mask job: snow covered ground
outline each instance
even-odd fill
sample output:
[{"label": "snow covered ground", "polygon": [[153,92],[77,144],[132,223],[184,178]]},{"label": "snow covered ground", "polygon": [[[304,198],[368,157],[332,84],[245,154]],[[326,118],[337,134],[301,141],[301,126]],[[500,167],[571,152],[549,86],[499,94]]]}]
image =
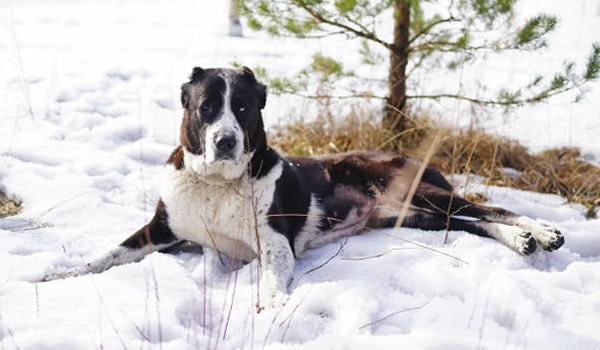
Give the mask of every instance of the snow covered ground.
[{"label": "snow covered ground", "polygon": [[[189,0],[153,1],[131,0],[0,0],[0,184],[24,199],[24,213],[0,221],[0,345],[1,349],[396,349],[402,347],[412,349],[599,349],[600,345],[600,220],[585,220],[584,210],[557,197],[471,183],[469,191],[487,192],[491,203],[552,223],[566,235],[565,247],[556,252],[522,257],[494,241],[453,231],[444,245],[445,233],[405,229],[371,232],[323,247],[298,261],[285,308],[255,313],[257,262],[232,272],[222,267],[214,253],[169,255],[154,253],[139,263],[114,268],[102,274],[34,284],[51,266],[77,266],[108,251],[152,217],[163,164],[177,142],[180,115],[179,88],[194,66],[226,66],[233,62],[268,68],[273,76],[305,65],[314,49],[347,46],[343,41],[297,43],[246,31],[247,38],[227,37],[227,1]],[[492,114],[477,121],[497,132],[512,135],[534,149],[567,145],[580,147],[591,162],[600,163],[600,83],[595,83],[580,105],[566,104],[568,97],[518,111],[506,119]],[[517,79],[525,73],[570,59],[586,57],[591,41],[600,41],[600,1],[576,0],[567,2],[524,1],[523,12],[546,10],[564,17],[556,43],[526,66],[518,67],[519,56],[500,65],[490,79],[500,84]],[[287,112],[298,107],[296,99],[272,96],[264,113],[269,125],[286,120]],[[459,115],[460,106],[443,106],[459,126],[470,122]],[[439,83],[460,85],[450,76],[440,78]],[[465,77],[490,73],[490,67]]]}]

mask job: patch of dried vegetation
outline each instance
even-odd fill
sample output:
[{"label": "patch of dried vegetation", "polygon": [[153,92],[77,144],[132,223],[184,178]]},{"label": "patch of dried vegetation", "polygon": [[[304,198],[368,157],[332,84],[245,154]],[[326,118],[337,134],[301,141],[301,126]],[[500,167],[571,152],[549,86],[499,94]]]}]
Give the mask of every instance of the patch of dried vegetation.
[{"label": "patch of dried vegetation", "polygon": [[2,218],[18,214],[22,209],[21,205],[21,201],[16,198],[11,197],[7,196],[4,192],[0,190],[0,218]]}]

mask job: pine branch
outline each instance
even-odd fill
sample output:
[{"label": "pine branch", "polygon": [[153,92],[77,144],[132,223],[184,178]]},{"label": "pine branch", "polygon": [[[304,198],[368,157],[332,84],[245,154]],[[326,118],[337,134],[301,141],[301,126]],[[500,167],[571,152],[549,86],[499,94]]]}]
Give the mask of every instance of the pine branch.
[{"label": "pine branch", "polygon": [[433,28],[441,24],[451,22],[459,22],[460,20],[453,17],[447,17],[449,18],[441,19],[439,20],[431,23],[427,26],[421,31],[414,35],[412,39],[409,40],[409,45],[412,45],[412,43],[422,36],[430,33]]},{"label": "pine branch", "polygon": [[367,92],[363,93],[350,94],[346,95],[334,95],[318,93],[319,94],[304,94],[297,91],[286,90],[282,90],[274,94],[279,93],[292,95],[308,99],[317,100],[326,100],[330,99],[335,100],[356,99],[360,98],[361,99],[375,99],[386,100],[387,98],[383,96],[373,95]]},{"label": "pine branch", "polygon": [[371,32],[364,32],[358,29],[356,29],[342,23],[327,19],[308,5],[302,0],[300,0],[296,3],[312,17],[319,22],[338,28],[353,34],[358,37],[366,39],[374,42],[379,44],[383,46],[387,49],[391,51],[393,50],[393,45],[383,40]]},{"label": "pine branch", "polygon": [[547,99],[561,94],[579,87],[588,80],[582,79],[569,85],[558,88],[549,88],[533,96],[526,98],[516,98],[520,93],[521,90],[517,90],[517,92],[512,94],[505,92],[500,99],[485,99],[456,94],[444,94],[422,95],[407,95],[407,99],[431,99],[435,100],[444,99],[453,99],[467,101],[478,105],[507,107],[516,106],[520,106],[528,104],[537,103]]}]

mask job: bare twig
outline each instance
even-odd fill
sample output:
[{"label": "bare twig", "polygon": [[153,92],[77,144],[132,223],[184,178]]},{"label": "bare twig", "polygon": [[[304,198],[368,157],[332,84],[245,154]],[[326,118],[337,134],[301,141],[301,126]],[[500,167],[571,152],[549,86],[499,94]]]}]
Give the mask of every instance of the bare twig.
[{"label": "bare twig", "polygon": [[21,54],[21,50],[17,36],[16,31],[14,10],[13,1],[11,0],[9,3],[10,23],[11,33],[13,37],[14,43],[16,50],[17,60],[17,69],[22,87],[26,105],[25,108],[28,115],[34,120],[34,115],[31,100],[29,89],[29,86],[26,79],[23,64],[23,60]]},{"label": "bare twig", "polygon": [[349,238],[350,237],[346,237],[346,239],[341,243],[339,248],[337,252],[326,260],[326,261],[319,265],[303,273],[305,275],[309,274],[323,267],[333,260],[335,258],[340,255],[343,249],[347,243]]},{"label": "bare twig", "polygon": [[162,321],[160,309],[160,299],[159,295],[158,284],[155,271],[153,264],[152,263],[151,270],[151,275],[153,284],[153,288],[155,300],[155,305],[157,321],[157,328],[158,334],[159,348],[162,349],[163,338],[162,325]]},{"label": "bare twig", "polygon": [[[3,336],[3,329],[5,329],[9,336],[16,350],[21,348],[17,345],[15,338],[14,333],[11,328],[8,327],[1,314],[0,316],[0,339],[2,339],[3,340],[7,338]],[[3,344],[4,346],[4,341]]]},{"label": "bare twig", "polygon": [[121,310],[122,315],[124,316],[135,329],[143,340],[149,343],[151,342],[150,338],[147,335],[138,325],[134,323],[130,316],[125,313],[124,310]]},{"label": "bare twig", "polygon": [[[469,265],[469,263],[457,257],[439,250],[434,248],[429,247],[425,245],[414,242],[400,237],[391,235],[383,232],[379,233],[387,236],[391,238],[397,239],[404,242],[415,246],[447,257],[460,262],[464,264]],[[345,259],[349,259],[347,258],[342,258]]]},{"label": "bare twig", "polygon": [[282,313],[284,309],[283,306],[282,308],[278,308],[278,309],[270,323],[269,328],[268,328],[263,341],[263,348],[266,348],[269,337],[270,337],[271,331],[273,328],[277,320]]},{"label": "bare twig", "polygon": [[207,267],[206,254],[203,254],[203,285],[203,296],[204,294],[203,301],[203,336],[207,335],[206,334],[206,325],[207,303]]},{"label": "bare twig", "polygon": [[342,257],[341,260],[356,261],[361,261],[379,258],[384,256],[390,253],[397,251],[413,249],[420,249],[420,247],[412,248],[407,248],[404,247],[400,248],[393,248],[380,253],[368,256],[352,257]]},{"label": "bare twig", "polygon": [[435,152],[440,141],[441,136],[441,132],[437,132],[435,136],[430,147],[429,148],[417,171],[413,176],[413,180],[411,186],[402,206],[398,217],[394,226],[394,228],[399,228],[401,225],[408,212],[413,198],[416,192],[418,186],[420,182],[428,163]]},{"label": "bare twig", "polygon": [[92,284],[96,292],[100,302],[100,304],[104,310],[105,313],[110,325],[120,342],[123,349],[127,350],[127,347],[110,313],[107,305],[96,284],[92,277]]},{"label": "bare twig", "polygon": [[281,342],[283,343],[288,332],[292,321],[294,316],[296,313],[299,307],[302,305],[309,293],[307,293],[294,307],[288,316],[280,323],[280,327],[281,327],[286,323],[283,334],[282,333]]},{"label": "bare twig", "polygon": [[234,275],[233,289],[231,297],[230,305],[228,311],[227,317],[225,323],[225,330],[224,328],[222,339],[225,340],[228,329],[233,308],[237,288],[237,284],[238,274],[239,269],[236,269]]},{"label": "bare twig", "polygon": [[421,304],[414,307],[409,308],[397,311],[389,314],[383,317],[372,322],[359,327],[359,330],[373,326],[373,325],[387,320],[393,317],[402,313],[408,312],[420,309],[424,307],[430,302],[434,299],[435,295]]}]

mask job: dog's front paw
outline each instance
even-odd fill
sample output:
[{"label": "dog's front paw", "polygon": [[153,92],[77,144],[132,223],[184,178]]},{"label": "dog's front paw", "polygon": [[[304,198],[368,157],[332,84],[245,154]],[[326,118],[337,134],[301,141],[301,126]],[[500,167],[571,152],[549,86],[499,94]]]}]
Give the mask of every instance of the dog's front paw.
[{"label": "dog's front paw", "polygon": [[519,252],[525,255],[529,255],[536,251],[537,247],[537,243],[535,239],[530,232],[524,232],[514,237],[514,245]]},{"label": "dog's front paw", "polygon": [[283,283],[283,279],[277,277],[269,271],[265,271],[261,279],[259,286],[259,296],[257,304],[257,309],[259,312],[264,309],[278,308],[284,306],[288,299],[286,284]]},{"label": "dog's front paw", "polygon": [[45,282],[79,276],[86,273],[80,268],[66,268],[55,268],[54,271],[45,274],[43,278],[41,278],[40,282]]},{"label": "dog's front paw", "polygon": [[257,314],[266,309],[277,309],[282,307],[286,304],[289,297],[286,293],[276,293],[271,295],[260,295],[259,300],[256,304]]}]

